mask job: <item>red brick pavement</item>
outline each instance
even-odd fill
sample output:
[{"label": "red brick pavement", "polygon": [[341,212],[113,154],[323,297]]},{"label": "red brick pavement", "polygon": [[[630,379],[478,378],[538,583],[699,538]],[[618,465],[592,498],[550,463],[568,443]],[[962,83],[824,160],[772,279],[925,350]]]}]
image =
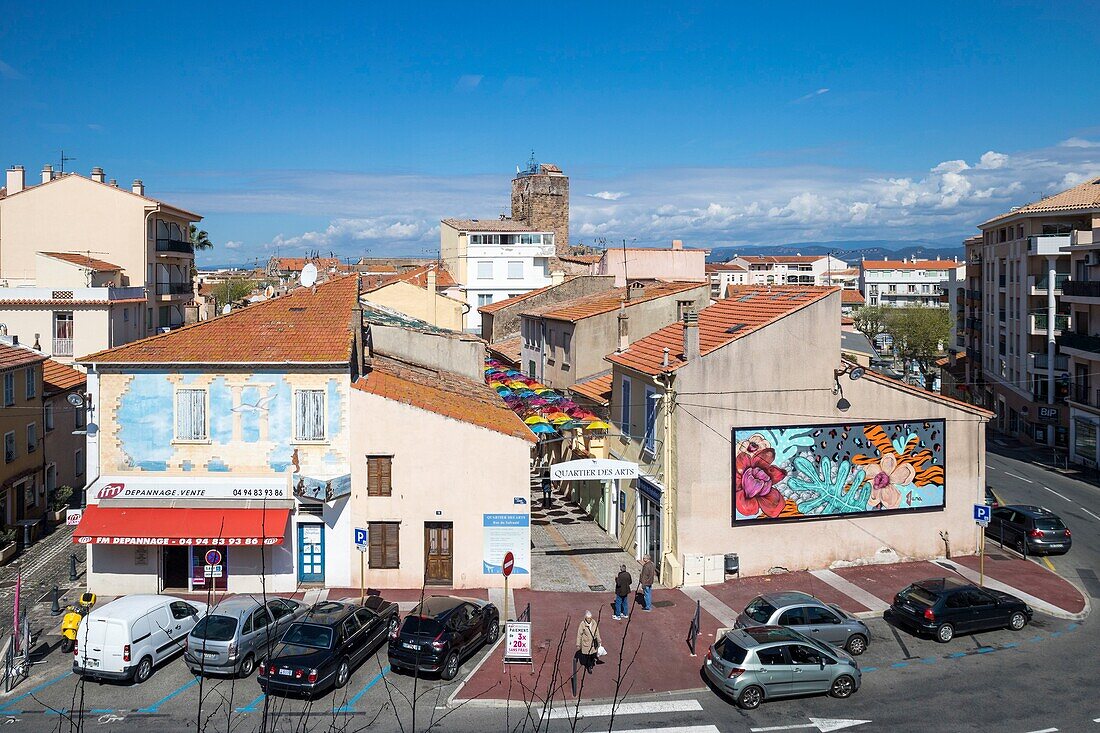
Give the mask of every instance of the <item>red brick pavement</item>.
[{"label": "red brick pavement", "polygon": [[836,574],[886,602],[891,603],[896,593],[915,581],[948,576],[958,577],[953,571],[931,562],[918,561],[914,562],[887,564],[874,564],[834,569]]},{"label": "red brick pavement", "polygon": [[708,591],[736,612],[740,612],[753,598],[764,593],[784,591],[801,591],[812,595],[827,603],[835,603],[849,613],[858,613],[868,611],[866,607],[813,575],[807,571],[797,571],[775,575],[755,576],[740,578],[720,584],[704,586]]},{"label": "red brick pavement", "polygon": [[[1085,609],[1085,598],[1076,587],[1055,573],[1037,563],[998,552],[987,554],[984,567],[987,576],[1041,599],[1055,606],[1071,613],[1079,613]],[[979,559],[976,555],[951,558],[956,562],[976,572],[979,570]]]}]

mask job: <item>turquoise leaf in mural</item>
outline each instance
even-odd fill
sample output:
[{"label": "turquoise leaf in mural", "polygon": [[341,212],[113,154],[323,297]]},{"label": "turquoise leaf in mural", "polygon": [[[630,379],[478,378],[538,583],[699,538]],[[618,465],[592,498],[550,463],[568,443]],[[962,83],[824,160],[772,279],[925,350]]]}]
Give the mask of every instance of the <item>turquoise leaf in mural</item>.
[{"label": "turquoise leaf in mural", "polygon": [[871,485],[865,481],[866,473],[861,467],[853,472],[853,465],[846,459],[838,462],[834,476],[832,461],[823,457],[817,465],[803,455],[793,458],[793,470],[786,483],[788,488],[795,495],[790,497],[796,501],[800,513],[807,515],[822,514],[826,515],[851,513],[868,511]]},{"label": "turquoise leaf in mural", "polygon": [[800,429],[785,428],[776,430],[761,430],[761,434],[775,450],[776,456],[772,464],[781,466],[786,464],[803,449],[813,447],[815,442],[812,434],[813,428]]}]

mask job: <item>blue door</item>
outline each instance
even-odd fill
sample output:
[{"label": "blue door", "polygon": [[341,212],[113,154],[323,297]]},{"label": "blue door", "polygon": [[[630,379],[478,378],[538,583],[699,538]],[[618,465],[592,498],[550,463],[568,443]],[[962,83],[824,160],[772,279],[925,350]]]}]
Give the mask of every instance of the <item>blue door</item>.
[{"label": "blue door", "polygon": [[317,583],[324,583],[324,524],[298,524],[298,582]]}]

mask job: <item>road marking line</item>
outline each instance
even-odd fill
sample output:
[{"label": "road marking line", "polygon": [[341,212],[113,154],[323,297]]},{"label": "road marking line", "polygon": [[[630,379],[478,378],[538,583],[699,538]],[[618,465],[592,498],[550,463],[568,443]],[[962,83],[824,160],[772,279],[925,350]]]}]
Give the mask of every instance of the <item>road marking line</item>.
[{"label": "road marking line", "polygon": [[1022,476],[1005,471],[1005,475],[1011,477],[1024,481],[1030,484],[1034,484],[1035,482]]},{"label": "road marking line", "polygon": [[836,589],[855,600],[870,610],[880,612],[888,609],[890,605],[876,596],[844,578],[831,570],[811,570],[811,574]]},{"label": "road marking line", "polygon": [[160,706],[185,691],[199,683],[199,677],[196,677],[189,682],[183,685],[156,702],[152,705],[144,708],[139,708],[137,712],[148,713],[156,713]]},{"label": "road marking line", "polygon": [[[647,714],[656,714],[666,712],[693,712],[702,710],[701,703],[696,699],[685,699],[655,702],[621,703],[615,708],[614,713],[616,717],[621,716]],[[613,705],[608,704],[584,705],[577,708],[570,706],[556,708],[550,711],[548,715],[544,716],[544,720],[583,718],[611,717]]]},{"label": "road marking line", "polygon": [[1044,486],[1042,488],[1059,497],[1068,502],[1073,503],[1069,498],[1062,494],[1048,487]]},{"label": "road marking line", "polygon": [[990,486],[990,490],[999,506],[1004,506],[1006,503],[999,494]]},{"label": "road marking line", "polygon": [[1083,507],[1080,507],[1084,512],[1088,514],[1094,518],[1100,521],[1100,517],[1089,510]]},{"label": "road marking line", "polygon": [[254,712],[266,695],[262,693],[252,701],[247,706],[235,708],[237,712]]},{"label": "road marking line", "polygon": [[716,725],[702,725],[700,726],[684,726],[654,729],[655,728],[635,729],[620,731],[620,733],[653,733],[656,729],[662,733],[721,733]]},{"label": "road marking line", "polygon": [[1053,728],[1049,728],[1027,732],[1029,733],[1056,733],[1060,729],[1052,727]]},{"label": "road marking line", "polygon": [[28,697],[35,694],[41,690],[72,675],[72,672],[67,672],[57,677],[42,683],[23,694],[15,698],[0,708],[0,713],[7,713],[11,706]]},{"label": "road marking line", "polygon": [[356,703],[373,687],[390,671],[390,667],[387,665],[377,674],[359,691],[341,707],[337,708],[337,712],[352,712]]},{"label": "road marking line", "polygon": [[1052,571],[1057,572],[1056,569],[1048,557],[1042,555],[1041,559],[1048,568]]},{"label": "road marking line", "polygon": [[723,626],[730,627],[734,626],[738,615],[736,611],[701,586],[684,586],[679,589],[692,600],[698,601],[704,610],[719,621]]}]

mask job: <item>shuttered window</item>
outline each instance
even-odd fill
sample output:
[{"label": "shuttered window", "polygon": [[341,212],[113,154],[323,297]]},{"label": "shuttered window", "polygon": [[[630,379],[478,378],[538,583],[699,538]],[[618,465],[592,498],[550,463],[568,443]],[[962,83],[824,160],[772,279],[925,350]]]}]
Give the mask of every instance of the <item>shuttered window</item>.
[{"label": "shuttered window", "polygon": [[367,482],[368,496],[383,496],[387,497],[392,495],[391,469],[392,461],[392,456],[367,456]]},{"label": "shuttered window", "polygon": [[369,536],[369,568],[374,569],[399,569],[399,522],[370,522],[368,526]]},{"label": "shuttered window", "polygon": [[176,391],[176,440],[205,440],[207,436],[205,408],[206,404],[206,391],[194,389],[181,389]]},{"label": "shuttered window", "polygon": [[310,441],[325,440],[324,390],[296,390],[295,395],[295,408],[296,412],[295,431],[295,439],[299,441]]}]

